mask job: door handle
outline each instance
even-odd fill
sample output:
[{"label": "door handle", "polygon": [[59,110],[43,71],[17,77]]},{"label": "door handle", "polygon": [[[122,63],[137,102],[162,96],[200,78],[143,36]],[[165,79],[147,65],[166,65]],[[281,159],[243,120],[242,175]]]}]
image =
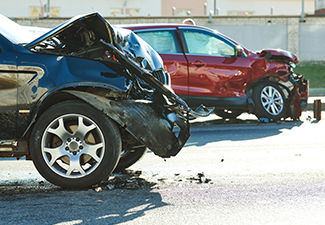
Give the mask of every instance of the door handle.
[{"label": "door handle", "polygon": [[192,62],[189,64],[194,65],[198,67],[205,66],[206,64],[199,60],[196,60],[198,61]]}]

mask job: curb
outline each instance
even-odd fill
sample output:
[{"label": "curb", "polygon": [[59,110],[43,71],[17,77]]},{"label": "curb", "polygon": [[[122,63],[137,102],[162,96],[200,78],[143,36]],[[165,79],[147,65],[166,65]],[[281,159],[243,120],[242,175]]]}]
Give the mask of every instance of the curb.
[{"label": "curb", "polygon": [[325,96],[325,88],[309,88],[309,97]]}]

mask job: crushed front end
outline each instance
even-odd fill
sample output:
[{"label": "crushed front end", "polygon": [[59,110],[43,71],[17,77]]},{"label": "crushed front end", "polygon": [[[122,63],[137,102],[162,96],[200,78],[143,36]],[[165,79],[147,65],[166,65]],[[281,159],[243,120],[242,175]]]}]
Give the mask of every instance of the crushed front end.
[{"label": "crushed front end", "polygon": [[[287,114],[287,116],[295,120],[300,118],[302,112],[307,108],[309,91],[309,83],[307,79],[305,79],[304,75],[294,73],[294,69],[299,62],[299,60],[297,56],[291,52],[278,49],[274,50],[264,50],[258,53],[259,56],[265,58],[267,62],[267,67],[269,70],[266,74],[270,77],[269,79],[279,83],[283,88],[284,92],[289,103]],[[275,76],[270,76],[271,75],[277,75]]]},{"label": "crushed front end", "polygon": [[[75,74],[84,74],[83,80],[68,87],[66,83],[60,92],[73,96],[86,102],[96,108],[119,124],[124,146],[131,146],[127,150],[140,145],[147,147],[160,157],[166,157],[175,156],[185,144],[190,136],[190,128],[189,119],[199,116],[208,116],[212,111],[201,107],[195,112],[190,109],[184,101],[171,91],[169,74],[163,70],[163,63],[161,57],[145,42],[131,31],[114,28],[97,13],[76,17],[54,29],[31,43],[24,47],[38,54],[58,55],[60,60],[65,62],[65,58],[77,58],[91,60],[95,66],[91,65],[93,72],[87,67],[87,74],[78,67],[72,67],[67,60],[69,70],[65,70],[64,80],[74,80],[80,78]],[[77,86],[89,85],[84,81],[100,80],[100,83],[93,83],[88,87],[82,88]],[[108,70],[99,71],[101,76],[96,75],[100,69],[98,63],[105,66]],[[107,80],[115,81],[104,85]]]},{"label": "crushed front end", "polygon": [[292,69],[289,74],[282,78],[282,83],[290,90],[290,94],[288,99],[290,100],[290,104],[288,112],[288,116],[295,120],[300,118],[302,112],[306,109],[308,104],[309,84],[308,80],[306,80],[302,74],[295,74]]},{"label": "crushed front end", "polygon": [[196,117],[207,116],[213,111],[202,106],[195,111],[191,110],[183,100],[172,92],[168,87],[164,85],[153,76],[145,69],[141,67],[133,60],[128,57],[121,51],[111,44],[102,41],[102,44],[106,46],[121,64],[128,65],[128,70],[131,80],[127,91],[122,99],[116,100],[111,99],[95,94],[69,90],[68,92],[92,105],[115,121],[126,131],[130,134],[138,141],[146,146],[157,155],[164,158],[175,156],[182,148],[190,137],[190,125],[189,120]]}]

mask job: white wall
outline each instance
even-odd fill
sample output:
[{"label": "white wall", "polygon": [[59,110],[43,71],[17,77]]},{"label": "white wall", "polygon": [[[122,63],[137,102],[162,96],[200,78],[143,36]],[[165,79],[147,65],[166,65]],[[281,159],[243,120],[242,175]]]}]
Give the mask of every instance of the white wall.
[{"label": "white wall", "polygon": [[[162,0],[50,0],[50,7],[59,7],[60,17],[70,17],[81,14],[93,12],[98,12],[104,16],[111,16],[111,8],[123,8],[124,3],[126,3],[126,8],[135,8],[140,9],[138,16],[161,16],[162,10]],[[256,13],[253,15],[270,15],[270,8],[273,7],[273,15],[301,15],[301,5],[302,0],[216,0],[217,6],[220,10],[219,15],[228,15],[228,11],[252,11]],[[30,17],[30,7],[40,7],[48,2],[48,0],[10,0],[12,1],[0,0],[0,13],[8,17]],[[305,4],[305,13],[313,14],[315,10],[315,4],[322,4],[325,0],[304,0]],[[214,0],[207,0],[208,6],[208,11],[213,10],[214,6]]]},{"label": "white wall", "polygon": [[235,40],[236,42],[253,51],[256,51],[264,49],[274,49],[278,48],[288,50],[287,41],[287,25],[275,25],[265,26],[251,25],[241,26],[243,25],[238,26],[234,25],[235,26],[215,26],[209,28],[215,29],[229,37]]},{"label": "white wall", "polygon": [[[271,7],[273,7],[273,15],[300,15],[302,10],[302,0],[216,0],[217,4],[217,8],[219,8],[219,15],[228,15],[228,11],[252,11],[256,13],[253,15],[271,15]],[[314,14],[315,8],[315,0],[304,0],[304,8],[305,13]],[[214,5],[214,0],[207,0],[208,4],[208,9],[213,11]]]},{"label": "white wall", "polygon": [[311,61],[325,61],[324,47],[325,27],[325,23],[323,22],[324,23],[308,24],[301,24],[299,28],[299,47],[300,57],[302,60]]}]

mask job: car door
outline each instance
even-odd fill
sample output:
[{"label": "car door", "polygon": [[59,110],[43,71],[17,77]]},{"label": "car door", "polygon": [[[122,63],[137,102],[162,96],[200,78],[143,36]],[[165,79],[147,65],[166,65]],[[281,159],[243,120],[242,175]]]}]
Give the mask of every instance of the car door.
[{"label": "car door", "polygon": [[7,140],[15,138],[16,115],[17,111],[17,80],[16,61],[16,57],[14,45],[1,35],[0,36],[0,140]]},{"label": "car door", "polygon": [[227,101],[221,104],[234,104],[230,101],[237,101],[241,97],[245,98],[245,85],[247,81],[248,72],[250,67],[250,63],[245,54],[241,57],[237,57],[236,52],[236,44],[220,35],[203,29],[192,27],[179,27],[181,32],[181,36],[185,43],[185,55],[189,63],[189,97],[188,101],[190,105],[198,105],[202,103],[208,106],[214,106],[216,100],[223,100],[227,97]]},{"label": "car door", "polygon": [[176,28],[158,28],[160,29],[140,30],[134,30],[134,32],[148,43],[156,51],[157,51],[162,58],[164,62],[164,69],[170,73],[171,79],[171,85],[176,94],[183,98],[185,100],[187,100],[188,94],[188,69],[187,65],[188,63],[184,55],[179,36]]}]

